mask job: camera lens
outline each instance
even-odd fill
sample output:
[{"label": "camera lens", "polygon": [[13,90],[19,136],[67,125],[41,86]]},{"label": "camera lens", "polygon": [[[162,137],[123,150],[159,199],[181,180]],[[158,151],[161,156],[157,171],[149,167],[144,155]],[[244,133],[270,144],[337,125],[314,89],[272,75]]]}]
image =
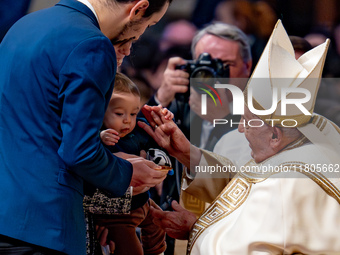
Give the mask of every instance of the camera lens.
[{"label": "camera lens", "polygon": [[[204,91],[208,90],[209,91],[211,90],[204,85],[214,86],[214,85],[216,78],[216,73],[214,69],[210,67],[204,66],[203,66],[195,69],[191,75],[191,78],[196,78],[193,80],[191,80],[191,86],[199,93],[207,93]],[[202,87],[206,89],[202,91]]]},{"label": "camera lens", "polygon": [[196,68],[191,75],[192,78],[202,78],[204,79],[213,78],[215,77],[215,73],[214,69],[211,68],[206,66],[201,66],[203,67]]}]

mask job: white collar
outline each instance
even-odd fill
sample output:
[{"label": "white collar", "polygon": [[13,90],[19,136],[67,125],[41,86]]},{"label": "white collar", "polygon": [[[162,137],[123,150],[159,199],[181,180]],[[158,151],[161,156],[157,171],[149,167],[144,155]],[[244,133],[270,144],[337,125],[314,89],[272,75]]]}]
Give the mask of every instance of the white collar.
[{"label": "white collar", "polygon": [[93,7],[89,1],[87,0],[76,0],[82,3],[88,7],[94,14],[98,22],[98,17]]}]

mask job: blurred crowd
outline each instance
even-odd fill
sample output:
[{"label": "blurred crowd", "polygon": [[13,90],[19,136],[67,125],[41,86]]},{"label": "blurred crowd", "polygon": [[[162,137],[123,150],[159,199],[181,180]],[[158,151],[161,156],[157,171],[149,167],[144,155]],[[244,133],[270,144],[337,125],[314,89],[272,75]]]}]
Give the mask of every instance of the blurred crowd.
[{"label": "blurred crowd", "polygon": [[[240,29],[247,34],[251,48],[253,63],[252,69],[254,69],[263,49],[278,18],[280,18],[285,26],[290,35],[302,37],[310,43],[312,47],[321,44],[327,38],[331,38],[331,44],[327,57],[323,77],[339,77],[340,73],[340,22],[338,13],[334,14],[332,20],[324,21],[322,14],[317,14],[316,9],[319,1],[310,1],[306,4],[302,1],[294,1],[295,7],[288,10],[287,6],[293,5],[293,1],[277,1],[263,0],[259,1],[241,0],[217,0],[211,1],[197,0],[191,15],[183,18],[170,13],[166,19],[154,29],[151,29],[144,34],[138,42],[133,45],[130,57],[127,58],[122,67],[122,72],[126,73],[129,77],[133,78],[145,94],[145,102],[153,94],[161,84],[162,76],[167,64],[167,60],[171,57],[175,56],[179,56],[185,59],[191,59],[190,52],[191,40],[197,30],[202,28],[212,22],[219,21],[237,26]],[[313,20],[308,25],[306,20],[301,25],[301,30],[298,22],[302,13],[309,12],[308,20]],[[336,9],[339,3],[335,1],[324,1],[334,3],[327,5]],[[335,11],[325,10],[324,15],[330,16]],[[320,21],[310,18],[317,15],[321,16]],[[314,10],[311,10],[312,2],[314,2]],[[295,16],[291,13],[297,12]]]},{"label": "blurred crowd", "polygon": [[[156,92],[161,83],[163,73],[170,57],[179,56],[185,59],[191,59],[190,47],[191,41],[197,30],[203,28],[208,24],[217,21],[234,25],[241,29],[248,37],[251,48],[253,62],[252,69],[253,70],[277,20],[281,18],[289,35],[298,36],[304,38],[314,47],[325,41],[326,38],[331,38],[331,43],[326,62],[323,77],[340,77],[340,11],[340,3],[335,0],[322,1],[318,0],[309,1],[301,0],[294,1],[289,0],[185,0],[192,6],[184,14],[177,11],[183,4],[178,1],[173,3],[173,11],[169,10],[164,19],[156,26],[147,30],[140,40],[133,45],[130,56],[126,58],[121,71],[126,74],[137,83],[141,90],[144,103]],[[3,0],[0,9],[0,41],[6,32],[15,21],[30,11],[35,11],[29,8],[36,1],[32,0],[17,1]],[[58,1],[50,1],[52,5]]]},{"label": "blurred crowd", "polygon": [[[126,60],[122,66],[122,71],[130,77],[140,86],[145,102],[157,91],[161,83],[168,59],[172,57],[177,56],[187,59],[192,59],[190,51],[191,41],[197,31],[211,23],[218,21],[234,25],[241,29],[248,36],[253,61],[252,70],[254,69],[275,24],[277,19],[281,19],[289,34],[305,41],[295,40],[296,47],[308,47],[303,49],[305,51],[322,43],[328,38],[332,39],[327,56],[323,74],[323,78],[335,78],[340,77],[340,13],[336,10],[340,10],[338,1],[300,1],[250,0],[197,0],[191,14],[181,18],[171,12],[162,23],[146,32],[132,47],[131,55]],[[320,90],[319,97],[324,99],[315,109],[339,124],[338,107],[340,85],[334,80],[331,85],[322,83]],[[310,45],[301,46],[305,43]],[[333,100],[332,104],[327,101]]]}]

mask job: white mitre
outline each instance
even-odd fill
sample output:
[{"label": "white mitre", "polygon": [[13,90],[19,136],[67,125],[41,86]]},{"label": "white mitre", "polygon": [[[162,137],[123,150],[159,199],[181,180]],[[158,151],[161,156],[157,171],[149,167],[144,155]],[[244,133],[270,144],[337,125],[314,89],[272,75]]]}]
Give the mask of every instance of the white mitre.
[{"label": "white mitre", "polygon": [[[322,44],[305,53],[297,61],[295,58],[294,50],[290,40],[280,20],[279,20],[276,25],[260,59],[250,79],[244,92],[246,104],[250,111],[256,115],[268,124],[278,126],[294,126],[298,128],[300,132],[319,148],[322,153],[334,163],[340,163],[340,129],[334,123],[319,115],[313,113],[316,98],[319,87],[325,60],[329,43],[329,38]],[[296,91],[293,93],[287,93],[286,99],[296,100],[305,97],[305,94],[300,93],[299,89],[310,93],[310,99],[301,104],[303,107],[298,108],[295,104],[290,104],[284,105],[281,99],[281,92],[285,90]],[[264,115],[256,114],[256,110],[264,111],[263,110],[274,109],[268,114]],[[277,104],[273,104],[273,94],[277,94]],[[282,114],[281,108],[286,108],[285,114]],[[304,113],[300,108],[306,109]],[[275,119],[275,122],[268,119]]]},{"label": "white mitre", "polygon": [[[316,97],[329,44],[329,40],[307,52],[296,61],[294,50],[291,42],[280,20],[279,20],[276,25],[258,63],[247,85],[245,92],[246,103],[251,112],[252,112],[264,121],[269,124],[268,119],[276,119],[275,126],[281,126],[282,120],[292,119],[296,121],[284,123],[288,126],[296,125],[301,126],[307,123],[311,118],[313,111]],[[301,108],[307,110],[304,112],[294,104],[282,104],[281,95],[286,89],[290,92],[285,97],[287,101],[292,100],[296,102],[305,97],[305,94],[300,93],[301,89],[307,89],[303,92],[310,92],[310,100],[302,104]],[[273,101],[273,96],[277,95],[276,105]],[[262,115],[266,109],[271,113]],[[252,99],[252,103],[248,102],[248,96]],[[287,111],[283,115],[281,108]],[[255,111],[260,109],[261,113]]]}]

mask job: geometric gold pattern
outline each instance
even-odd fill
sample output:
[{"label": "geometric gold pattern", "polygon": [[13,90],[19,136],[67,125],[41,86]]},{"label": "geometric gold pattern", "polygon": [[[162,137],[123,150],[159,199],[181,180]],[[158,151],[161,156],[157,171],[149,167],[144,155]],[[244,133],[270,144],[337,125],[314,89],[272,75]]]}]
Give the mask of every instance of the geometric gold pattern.
[{"label": "geometric gold pattern", "polygon": [[185,192],[181,192],[181,204],[182,202],[185,208],[186,209],[193,213],[198,217],[204,212],[206,207],[206,203],[205,202],[190,194]]},{"label": "geometric gold pattern", "polygon": [[239,207],[246,199],[248,195],[252,185],[253,184],[246,181],[246,180],[240,177],[235,176],[232,180],[212,203],[196,222],[193,227],[190,234],[188,243],[187,252],[189,255],[193,245],[202,232],[211,225],[217,222],[227,216]]}]

